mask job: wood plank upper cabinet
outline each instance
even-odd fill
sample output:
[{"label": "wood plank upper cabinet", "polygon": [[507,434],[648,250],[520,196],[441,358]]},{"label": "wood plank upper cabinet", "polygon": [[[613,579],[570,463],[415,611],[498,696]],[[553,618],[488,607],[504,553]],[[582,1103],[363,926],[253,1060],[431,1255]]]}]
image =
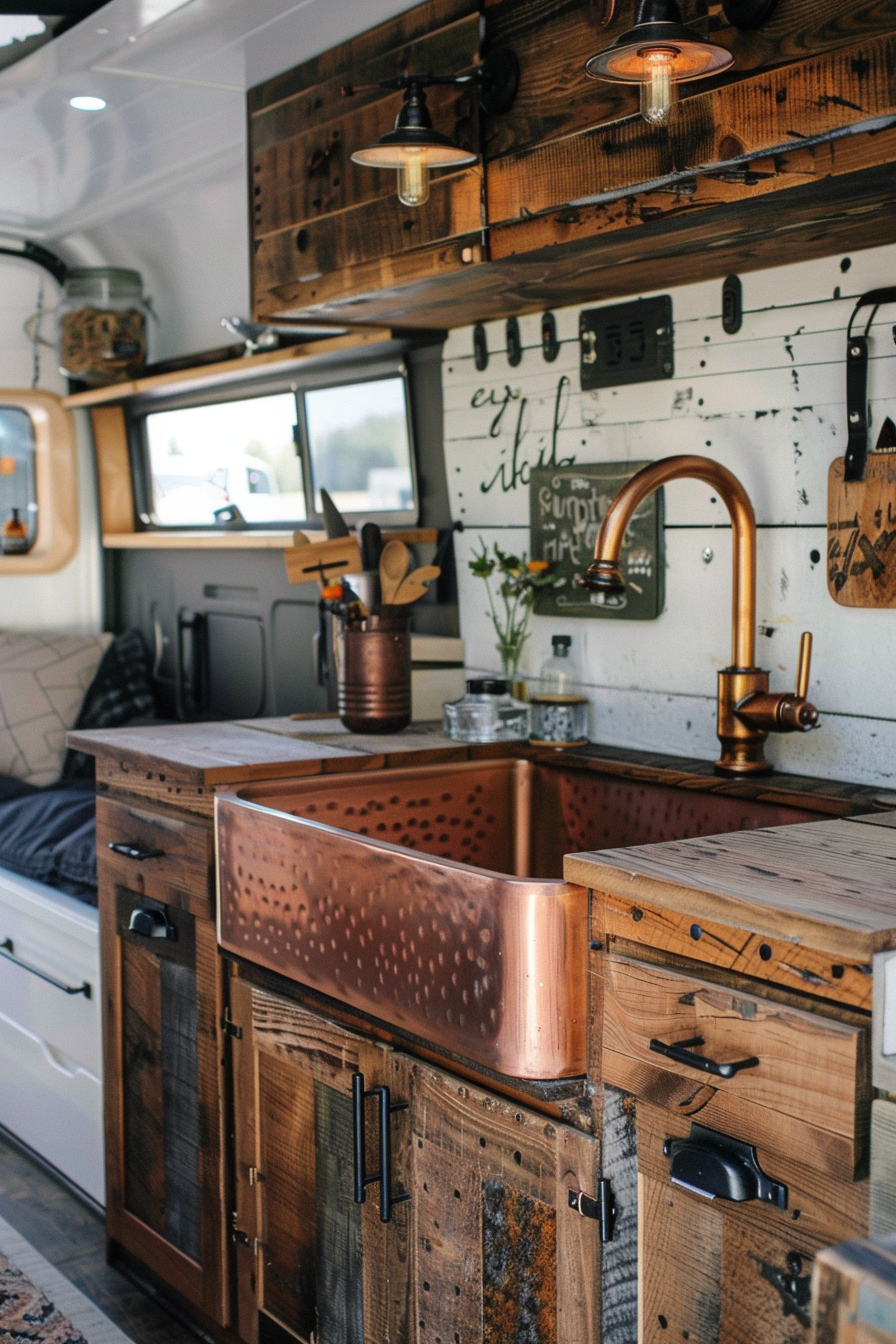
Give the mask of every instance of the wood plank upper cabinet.
[{"label": "wood plank upper cabinet", "polygon": [[[104,1088],[107,1182],[107,1230],[112,1248],[124,1250],[217,1325],[228,1324],[227,1222],[225,1214],[224,1085],[222,1036],[223,981],[208,886],[212,847],[211,825],[155,805],[98,798],[98,875],[104,1022]],[[131,847],[131,856],[109,851],[109,842]],[[153,919],[161,924],[163,937],[150,933]],[[142,911],[144,924],[132,917]]]},{"label": "wood plank upper cabinet", "polygon": [[[888,241],[894,198],[896,91],[890,74],[896,63],[896,24],[892,6],[859,0],[787,0],[758,32],[729,28],[719,4],[682,0],[682,19],[733,53],[736,64],[714,80],[684,85],[667,127],[648,126],[638,115],[635,89],[587,78],[583,63],[632,25],[636,0],[619,0],[611,25],[596,32],[587,0],[481,0],[481,17],[470,0],[435,0],[249,93],[253,229],[255,316],[283,316],[439,328],[776,265],[784,238],[793,255],[814,256]],[[434,175],[431,201],[414,211],[399,205],[391,172],[374,173],[350,164],[350,151],[389,128],[400,97],[362,91],[348,101],[340,95],[345,81],[357,86],[412,67],[443,71],[470,68],[481,50],[514,50],[521,68],[518,96],[508,112],[480,119],[472,90],[430,90],[435,125],[482,152],[481,164],[464,172]]]},{"label": "wood plank upper cabinet", "polygon": [[[600,1175],[600,1140],[345,1029],[288,999],[235,978],[231,995],[234,1019],[242,1034],[234,1042],[239,1328],[248,1344],[270,1337],[270,1323],[307,1344],[494,1344],[501,1340],[548,1344],[591,1344],[600,1334],[600,1226],[572,1205],[579,1195],[595,1196]],[[383,1223],[380,1182],[372,1182],[364,1204],[354,1203],[352,1084],[359,1072],[367,1094],[386,1086],[393,1111],[390,1123],[389,1192],[396,1201]],[[365,1169],[374,1175],[383,1167],[378,1095],[365,1099]]]},{"label": "wood plank upper cabinet", "polygon": [[[395,171],[370,169],[351,162],[352,151],[369,145],[394,125],[403,93],[372,87],[385,78],[408,72],[468,73],[479,60],[479,14],[475,0],[431,0],[423,5],[248,92],[253,261],[253,308],[260,319],[292,308],[307,308],[391,283],[398,259],[407,279],[440,275],[481,261],[484,218],[481,167],[434,174],[430,199],[424,208],[409,210],[398,201]],[[468,150],[479,151],[479,108],[474,85],[458,87],[434,86],[426,90],[434,125]]]}]

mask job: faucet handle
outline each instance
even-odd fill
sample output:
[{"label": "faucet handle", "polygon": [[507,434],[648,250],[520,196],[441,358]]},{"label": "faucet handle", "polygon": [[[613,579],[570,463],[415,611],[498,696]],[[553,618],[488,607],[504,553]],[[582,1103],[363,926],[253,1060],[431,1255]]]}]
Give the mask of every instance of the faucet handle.
[{"label": "faucet handle", "polygon": [[796,694],[798,698],[805,700],[808,695],[813,637],[811,631],[804,631],[801,636],[799,650],[796,680]]}]

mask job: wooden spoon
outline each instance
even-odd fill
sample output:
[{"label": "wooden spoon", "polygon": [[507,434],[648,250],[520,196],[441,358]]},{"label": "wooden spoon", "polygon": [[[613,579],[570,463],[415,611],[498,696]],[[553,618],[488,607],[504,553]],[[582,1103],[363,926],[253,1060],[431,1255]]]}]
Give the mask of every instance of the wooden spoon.
[{"label": "wooden spoon", "polygon": [[383,548],[380,558],[379,568],[381,591],[381,600],[383,605],[390,605],[394,603],[396,593],[406,576],[409,563],[409,552],[406,544],[398,540],[390,540]]},{"label": "wooden spoon", "polygon": [[418,568],[405,576],[399,584],[396,591],[390,600],[392,605],[402,605],[411,603],[428,593],[427,584],[439,577],[441,572],[440,567],[433,565]]}]

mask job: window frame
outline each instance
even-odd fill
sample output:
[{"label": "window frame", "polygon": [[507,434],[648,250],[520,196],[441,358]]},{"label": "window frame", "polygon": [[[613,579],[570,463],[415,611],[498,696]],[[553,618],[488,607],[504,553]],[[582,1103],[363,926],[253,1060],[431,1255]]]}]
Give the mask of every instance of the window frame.
[{"label": "window frame", "polygon": [[[370,519],[385,527],[414,527],[421,513],[411,383],[405,358],[394,357],[372,361],[341,363],[338,367],[283,371],[264,378],[241,379],[211,388],[129,399],[125,407],[126,428],[135,510],[135,531],[163,536],[185,534],[276,532],[305,528],[321,529],[325,526],[323,513],[315,509],[314,497],[316,493],[308,435],[304,396],[308,392],[400,377],[404,383],[405,407],[413,497],[413,507],[404,510],[344,512],[348,524]],[[305,517],[239,522],[167,524],[156,521],[152,511],[153,492],[147,428],[148,417],[157,413],[279,395],[290,391],[295,397],[297,449],[301,458],[305,507]]]},{"label": "window frame", "polygon": [[37,516],[35,536],[31,548],[23,554],[0,555],[0,575],[7,576],[57,572],[73,560],[79,546],[79,490],[76,441],[72,413],[63,408],[60,397],[41,390],[0,389],[0,405],[24,411],[31,421],[35,448],[34,463]]}]

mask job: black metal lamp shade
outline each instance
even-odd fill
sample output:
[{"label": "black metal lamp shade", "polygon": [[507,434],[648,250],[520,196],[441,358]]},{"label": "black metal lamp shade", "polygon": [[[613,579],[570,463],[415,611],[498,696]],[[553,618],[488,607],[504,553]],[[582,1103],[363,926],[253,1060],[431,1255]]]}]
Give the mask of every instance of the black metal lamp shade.
[{"label": "black metal lamp shade", "polygon": [[429,169],[468,166],[478,161],[478,155],[458,146],[447,136],[433,129],[422,84],[412,80],[405,89],[404,100],[394,128],[381,136],[373,145],[354,152],[351,156],[353,161],[365,166],[399,170],[398,194],[403,203],[410,206],[422,205],[429,196]]},{"label": "black metal lamp shade", "polygon": [[734,59],[730,52],[683,25],[676,0],[641,0],[634,27],[625,32],[609,47],[593,56],[586,62],[585,69],[589,76],[616,82],[638,84],[642,86],[642,114],[650,121],[665,121],[677,84],[708,77],[730,67]]}]

